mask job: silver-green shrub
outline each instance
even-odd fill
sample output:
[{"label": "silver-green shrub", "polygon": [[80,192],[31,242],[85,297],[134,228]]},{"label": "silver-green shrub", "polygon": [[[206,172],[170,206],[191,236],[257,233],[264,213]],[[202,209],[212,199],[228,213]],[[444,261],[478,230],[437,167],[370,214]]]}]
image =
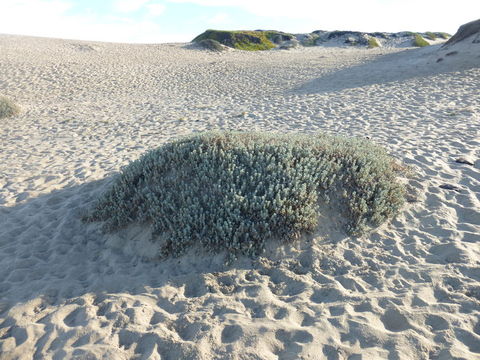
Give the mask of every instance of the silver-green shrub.
[{"label": "silver-green shrub", "polygon": [[233,256],[239,254],[256,255],[262,252],[266,241],[273,238],[291,240],[303,233],[313,232],[318,226],[319,204],[329,202],[347,219],[347,233],[356,235],[380,224],[397,213],[404,202],[404,187],[396,180],[400,168],[384,149],[366,140],[323,135],[285,135],[251,132],[210,132],[174,141],[147,153],[124,168],[84,221],[104,221],[103,228],[104,232],[112,232],[134,223],[143,223],[153,227],[153,233],[161,236],[164,242],[161,255],[179,255],[195,243],[210,251],[226,250]]},{"label": "silver-green shrub", "polygon": [[14,103],[9,99],[3,96],[0,96],[0,119],[3,118],[10,117],[16,115],[20,112],[20,108]]}]

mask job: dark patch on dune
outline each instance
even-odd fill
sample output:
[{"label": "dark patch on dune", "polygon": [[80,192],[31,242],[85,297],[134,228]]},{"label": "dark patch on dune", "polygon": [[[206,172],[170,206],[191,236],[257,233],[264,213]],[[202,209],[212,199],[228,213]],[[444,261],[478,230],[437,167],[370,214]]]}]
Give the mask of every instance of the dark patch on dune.
[{"label": "dark patch on dune", "polygon": [[461,26],[458,30],[442,47],[446,47],[455,44],[464,40],[468,38],[473,35],[478,34],[479,36],[476,37],[473,42],[480,42],[480,18],[479,20],[472,21]]},{"label": "dark patch on dune", "polygon": [[220,52],[225,51],[226,49],[224,46],[217,41],[212,39],[204,39],[200,41],[197,43],[203,47],[203,48],[211,51]]}]

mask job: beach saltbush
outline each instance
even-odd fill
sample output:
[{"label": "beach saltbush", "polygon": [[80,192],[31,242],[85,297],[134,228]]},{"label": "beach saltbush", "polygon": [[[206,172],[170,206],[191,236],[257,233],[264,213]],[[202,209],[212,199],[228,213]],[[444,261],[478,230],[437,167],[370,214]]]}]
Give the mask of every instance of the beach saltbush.
[{"label": "beach saltbush", "polygon": [[20,110],[20,108],[8,98],[3,96],[0,96],[0,119],[10,117],[19,114]]},{"label": "beach saltbush", "polygon": [[345,219],[346,233],[356,236],[382,223],[396,214],[404,203],[404,187],[397,179],[401,168],[382,148],[364,139],[319,135],[274,134],[254,132],[210,132],[173,141],[147,153],[124,168],[114,180],[113,184],[84,218],[86,222],[103,221],[104,232],[113,232],[133,224],[144,224],[152,227],[153,234],[163,241],[161,256],[177,256],[196,243],[212,253],[223,250],[235,258],[239,253],[254,256],[264,251],[266,241],[273,239],[292,240],[306,233],[312,233],[318,228],[320,206],[329,206]]},{"label": "beach saltbush", "polygon": [[430,45],[420,34],[416,34],[414,35],[413,46],[418,47],[424,47]]}]

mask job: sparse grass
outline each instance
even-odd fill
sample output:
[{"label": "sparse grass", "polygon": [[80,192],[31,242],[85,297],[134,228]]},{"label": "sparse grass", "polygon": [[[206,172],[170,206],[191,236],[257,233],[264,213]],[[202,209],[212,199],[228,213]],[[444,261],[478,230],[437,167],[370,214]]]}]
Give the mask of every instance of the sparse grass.
[{"label": "sparse grass", "polygon": [[286,33],[278,31],[272,31],[268,30],[266,31],[262,31],[268,40],[269,40],[273,43],[280,43],[284,41],[288,41],[293,39],[296,37],[292,34]]},{"label": "sparse grass", "polygon": [[445,32],[438,32],[434,33],[436,36],[446,40],[450,38],[451,36],[451,35]]},{"label": "sparse grass", "polygon": [[416,34],[414,35],[413,46],[418,47],[423,47],[431,45],[419,34]]},{"label": "sparse grass", "polygon": [[368,40],[368,48],[373,48],[380,47],[380,44],[379,44],[377,39],[374,37],[370,37]]},{"label": "sparse grass", "polygon": [[276,32],[258,31],[232,31],[208,30],[195,38],[192,42],[199,42],[208,39],[214,40],[222,44],[236,49],[252,51],[273,49],[275,46],[269,38]]},{"label": "sparse grass", "polygon": [[435,33],[431,32],[426,32],[425,34],[427,38],[433,41],[435,41],[437,39],[437,35]]},{"label": "sparse grass", "polygon": [[404,187],[397,180],[401,167],[381,148],[364,139],[346,138],[323,135],[286,135],[252,132],[211,132],[177,140],[149,152],[124,168],[114,181],[113,185],[97,202],[84,221],[103,221],[104,232],[113,232],[132,224],[144,224],[152,227],[153,233],[164,241],[160,256],[179,255],[196,243],[211,252],[225,250],[233,259],[239,254],[254,256],[264,251],[266,240],[296,240],[301,234],[314,232],[318,225],[320,204],[329,204],[346,222],[345,231],[350,234],[362,234],[370,228],[379,225],[396,214],[404,202]]},{"label": "sparse grass", "polygon": [[9,117],[17,115],[20,113],[20,108],[8,98],[3,96],[0,96],[0,119]]}]

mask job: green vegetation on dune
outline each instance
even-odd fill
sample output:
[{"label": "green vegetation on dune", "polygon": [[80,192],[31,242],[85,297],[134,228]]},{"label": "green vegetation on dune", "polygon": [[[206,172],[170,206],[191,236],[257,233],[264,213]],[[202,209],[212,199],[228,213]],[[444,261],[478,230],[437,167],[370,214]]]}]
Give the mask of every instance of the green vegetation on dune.
[{"label": "green vegetation on dune", "polygon": [[446,39],[446,40],[450,38],[451,36],[451,35],[445,32],[435,32],[434,34],[438,37],[443,38],[441,39]]},{"label": "green vegetation on dune", "polygon": [[433,41],[435,41],[437,39],[437,35],[435,33],[431,32],[426,32],[425,34],[427,38]]},{"label": "green vegetation on dune", "polygon": [[368,48],[373,48],[380,47],[380,44],[379,44],[377,39],[374,37],[370,37],[368,40]]},{"label": "green vegetation on dune", "polygon": [[20,111],[20,108],[8,98],[3,96],[0,96],[0,119],[9,117],[17,115]]},{"label": "green vegetation on dune", "polygon": [[293,34],[281,32],[282,31],[266,30],[259,30],[259,32],[263,32],[268,39],[274,43],[279,44],[277,43],[294,39],[295,37]]},{"label": "green vegetation on dune", "polygon": [[276,43],[283,40],[287,40],[293,38],[293,35],[288,34],[276,31],[233,31],[211,30],[207,30],[191,41],[195,42],[199,42],[203,40],[209,39],[217,41],[222,44],[235,49],[253,51],[262,50],[266,50],[274,48]]},{"label": "green vegetation on dune", "polygon": [[396,214],[404,203],[404,187],[396,180],[402,168],[383,149],[366,140],[322,135],[285,135],[251,132],[210,132],[177,140],[149,152],[127,166],[115,179],[113,185],[98,201],[83,221],[103,221],[104,232],[113,232],[132,224],[144,224],[152,227],[153,234],[162,240],[161,256],[178,256],[194,245],[200,245],[209,252],[226,250],[229,257],[235,258],[239,254],[254,256],[264,251],[266,240],[294,240],[303,234],[313,232],[319,227],[319,210],[328,206],[345,219],[345,231],[350,234],[360,234],[382,223]]},{"label": "green vegetation on dune", "polygon": [[261,50],[268,50],[274,48],[278,45],[280,49],[292,47],[300,43],[303,46],[315,46],[322,42],[334,39],[343,39],[345,43],[354,46],[365,45],[369,48],[373,48],[382,46],[378,39],[394,39],[399,38],[412,37],[412,46],[423,47],[431,44],[426,39],[430,41],[434,41],[439,38],[447,39],[451,36],[446,33],[435,32],[417,33],[406,31],[392,34],[388,33],[364,33],[352,31],[335,31],[329,32],[321,31],[317,31],[307,34],[299,34],[295,35],[279,31],[267,30],[243,31],[236,31],[214,30],[210,29],[199,35],[191,41],[198,43],[207,41],[219,43],[208,43],[202,44],[205,48],[220,51],[219,44],[235,49],[252,51]]},{"label": "green vegetation on dune", "polygon": [[431,45],[419,34],[415,34],[414,37],[413,42],[413,46],[418,47],[423,47]]},{"label": "green vegetation on dune", "polygon": [[448,39],[452,36],[451,35],[445,32],[426,32],[425,35],[428,39],[434,41],[440,38],[441,39],[447,40]]}]

